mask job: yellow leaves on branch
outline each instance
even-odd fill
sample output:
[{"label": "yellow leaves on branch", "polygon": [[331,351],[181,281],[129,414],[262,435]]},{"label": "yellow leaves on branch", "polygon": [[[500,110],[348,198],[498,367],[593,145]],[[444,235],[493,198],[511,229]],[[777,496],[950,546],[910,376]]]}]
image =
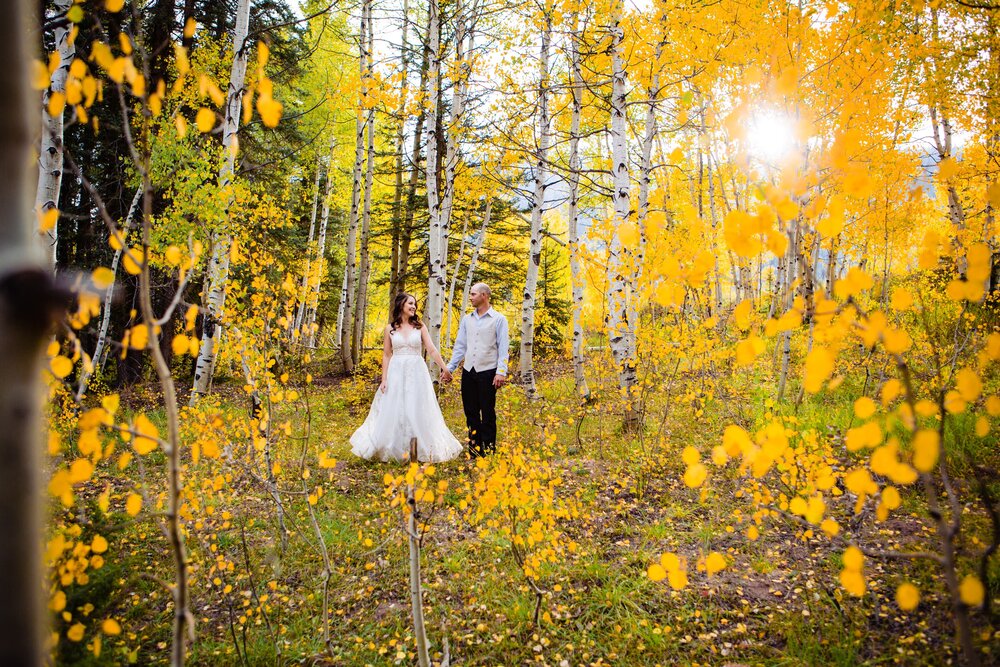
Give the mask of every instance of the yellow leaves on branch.
[{"label": "yellow leaves on branch", "polygon": [[959,588],[960,598],[963,603],[971,607],[978,607],[983,604],[985,597],[985,589],[981,580],[975,575],[969,574],[964,577],[960,584]]},{"label": "yellow leaves on branch", "polygon": [[926,429],[921,429],[915,435],[912,442],[913,452],[913,466],[920,472],[928,473],[932,471],[938,462],[940,451],[940,438],[939,434],[936,430]]},{"label": "yellow leaves on branch", "polygon": [[144,414],[140,414],[135,419],[131,430],[135,435],[135,440],[133,446],[137,453],[141,455],[146,455],[155,450],[158,446],[159,432],[157,428]]}]

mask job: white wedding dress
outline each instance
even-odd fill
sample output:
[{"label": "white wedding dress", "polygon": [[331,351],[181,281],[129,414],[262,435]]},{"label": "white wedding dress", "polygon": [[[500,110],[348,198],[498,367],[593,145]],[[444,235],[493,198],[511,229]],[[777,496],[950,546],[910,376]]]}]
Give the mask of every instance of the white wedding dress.
[{"label": "white wedding dress", "polygon": [[390,334],[392,353],[386,373],[387,392],[377,389],[368,415],[361,427],[351,436],[352,453],[366,459],[406,461],[409,457],[409,444],[412,437],[417,437],[417,458],[423,462],[437,462],[456,458],[464,449],[446,425],[435,395],[431,378],[422,356],[421,330],[413,329],[408,332],[394,331]]}]

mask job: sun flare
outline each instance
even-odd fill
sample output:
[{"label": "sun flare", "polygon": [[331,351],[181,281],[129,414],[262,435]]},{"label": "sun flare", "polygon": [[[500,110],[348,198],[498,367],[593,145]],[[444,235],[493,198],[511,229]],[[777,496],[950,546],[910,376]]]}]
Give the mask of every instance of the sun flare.
[{"label": "sun flare", "polygon": [[746,137],[747,149],[750,154],[766,162],[774,162],[780,160],[792,150],[795,144],[794,121],[786,115],[770,111],[753,114],[747,124],[747,132]]}]

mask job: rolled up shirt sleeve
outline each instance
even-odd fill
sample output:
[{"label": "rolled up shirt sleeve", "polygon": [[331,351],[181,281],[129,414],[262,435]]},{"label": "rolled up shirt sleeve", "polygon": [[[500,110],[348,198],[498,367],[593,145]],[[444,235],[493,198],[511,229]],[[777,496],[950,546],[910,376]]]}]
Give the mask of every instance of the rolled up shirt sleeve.
[{"label": "rolled up shirt sleeve", "polygon": [[509,346],[510,342],[507,318],[501,315],[496,330],[498,355],[497,374],[507,376],[508,372]]},{"label": "rolled up shirt sleeve", "polygon": [[463,360],[467,350],[467,317],[462,317],[459,327],[452,353],[451,359],[447,365],[448,372],[454,372]]}]

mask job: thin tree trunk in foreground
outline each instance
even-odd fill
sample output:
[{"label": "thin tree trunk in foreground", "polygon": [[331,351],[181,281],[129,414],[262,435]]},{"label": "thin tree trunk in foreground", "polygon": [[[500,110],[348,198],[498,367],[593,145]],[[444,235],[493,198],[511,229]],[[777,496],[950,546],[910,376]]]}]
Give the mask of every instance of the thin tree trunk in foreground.
[{"label": "thin tree trunk in foreground", "polygon": [[27,79],[31,57],[28,18],[34,5],[26,0],[8,0],[0,10],[0,90],[0,161],[5,177],[0,180],[0,344],[8,358],[0,367],[0,529],[5,545],[0,551],[0,589],[5,597],[0,607],[0,665],[42,665],[44,624],[41,601],[42,593],[39,462],[38,452],[42,451],[41,392],[42,351],[49,329],[50,315],[46,301],[51,292],[51,279],[44,267],[30,200],[33,129],[31,119],[37,117]]}]

